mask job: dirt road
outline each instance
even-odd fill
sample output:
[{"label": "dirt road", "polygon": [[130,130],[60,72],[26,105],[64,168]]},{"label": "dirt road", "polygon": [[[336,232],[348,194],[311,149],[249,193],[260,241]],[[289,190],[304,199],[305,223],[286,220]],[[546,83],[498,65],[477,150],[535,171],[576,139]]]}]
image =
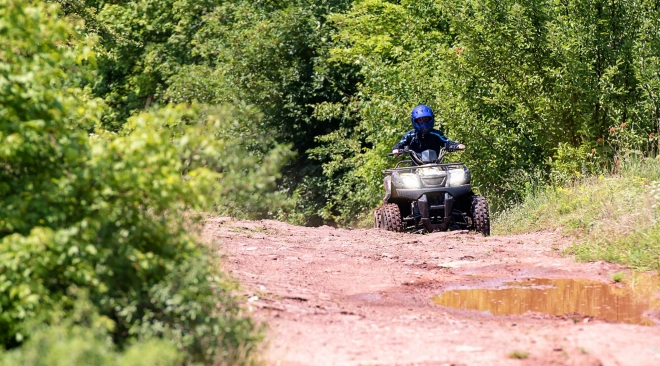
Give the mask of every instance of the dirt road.
[{"label": "dirt road", "polygon": [[621,270],[618,266],[602,262],[580,263],[561,256],[561,249],[570,243],[559,234],[551,232],[502,237],[485,237],[464,232],[435,233],[428,235],[399,234],[375,230],[357,230],[297,227],[274,221],[232,221],[223,217],[208,220],[204,230],[205,239],[225,255],[224,265],[243,285],[242,290],[255,317],[268,323],[269,346],[266,354],[267,364],[279,365],[660,365],[660,326],[643,326],[619,323],[581,314],[551,315],[531,311],[515,315],[494,315],[486,311],[456,309],[437,305],[433,298],[446,291],[468,288],[500,288],[510,281],[523,281],[530,278],[574,278],[598,280],[610,283],[612,274]]}]

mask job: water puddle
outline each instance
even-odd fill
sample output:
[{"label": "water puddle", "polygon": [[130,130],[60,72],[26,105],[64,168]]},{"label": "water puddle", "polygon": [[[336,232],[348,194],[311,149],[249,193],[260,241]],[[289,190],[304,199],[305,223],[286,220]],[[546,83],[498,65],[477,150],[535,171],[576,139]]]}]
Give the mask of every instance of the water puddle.
[{"label": "water puddle", "polygon": [[575,279],[530,279],[525,281],[506,283],[504,287],[496,289],[459,289],[449,290],[432,299],[436,304],[454,308],[487,311],[494,315],[522,314],[529,311],[555,315],[561,315],[575,313],[602,318],[612,321],[643,325],[655,325],[656,323],[643,315],[646,311],[660,309],[660,298],[656,295],[659,288],[657,281],[635,281],[632,286],[620,287],[601,282]]}]

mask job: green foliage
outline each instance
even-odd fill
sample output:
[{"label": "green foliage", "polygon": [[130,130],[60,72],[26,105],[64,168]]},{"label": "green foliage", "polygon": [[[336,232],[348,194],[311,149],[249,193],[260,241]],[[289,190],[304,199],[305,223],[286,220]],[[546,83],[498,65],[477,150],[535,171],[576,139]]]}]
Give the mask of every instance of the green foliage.
[{"label": "green foliage", "polygon": [[192,51],[194,45],[193,38],[199,26],[199,19],[220,1],[157,1],[149,0],[114,2],[94,0],[56,0],[62,5],[62,10],[72,18],[79,18],[83,20],[85,33],[98,36],[100,40],[97,50],[99,60],[97,78],[90,83],[95,95],[101,97],[110,108],[104,113],[103,123],[106,128],[117,130],[135,110],[145,109],[151,104],[161,102],[167,88],[167,81],[176,75],[180,67],[194,63],[197,59]]},{"label": "green foliage", "polygon": [[600,157],[596,149],[590,149],[585,144],[578,147],[574,147],[567,143],[560,143],[555,150],[555,154],[550,160],[550,179],[553,184],[560,185],[590,175],[598,174],[604,172],[603,160]]},{"label": "green foliage", "polygon": [[[103,127],[117,131],[128,117],[150,106],[174,103],[234,104],[240,121],[256,131],[253,144],[275,141],[291,148],[297,155],[285,168],[285,174],[279,183],[282,194],[294,195],[293,208],[309,212],[302,220],[306,221],[325,205],[324,191],[329,182],[321,173],[320,162],[307,158],[306,151],[317,146],[315,137],[332,131],[347,121],[341,118],[316,118],[313,106],[319,104],[341,104],[349,99],[357,81],[353,66],[326,63],[333,28],[326,25],[326,18],[330,12],[343,10],[350,4],[349,0],[298,1],[287,3],[267,1],[158,1],[146,0],[115,2],[88,0],[57,0],[71,19],[84,19],[85,33],[100,37],[98,78],[90,83],[95,95],[101,97],[110,107],[103,116]],[[245,103],[255,106],[261,112],[258,119],[252,110],[241,116]],[[265,213],[282,212],[280,205],[268,204]],[[284,155],[284,150],[273,143],[274,148]],[[269,136],[264,142],[258,138]]]},{"label": "green foliage", "polygon": [[[273,175],[266,187],[277,185],[282,195],[261,200],[260,193],[243,195],[242,188],[223,196],[242,197],[235,202],[222,205],[223,199],[212,198],[221,211],[234,214],[247,204],[264,200],[266,209],[251,205],[246,212],[273,215],[301,224],[351,223],[377,205],[381,197],[381,171],[395,163],[385,154],[409,127],[408,114],[413,106],[424,102],[436,111],[437,126],[453,139],[469,146],[465,152],[452,156],[471,167],[474,186],[498,209],[506,207],[545,183],[563,184],[585,176],[619,169],[618,161],[657,150],[657,133],[660,126],[659,11],[654,1],[549,1],[366,0],[226,1],[136,1],[59,0],[71,21],[83,22],[84,33],[98,38],[98,78],[80,80],[110,107],[101,115],[104,128],[118,132],[128,118],[152,107],[169,103],[234,105],[220,114],[246,127],[244,132],[222,123],[213,127],[226,130],[259,161],[268,161],[268,150],[274,149],[274,161],[287,156],[283,144],[296,154],[286,167],[268,163],[268,171],[251,170],[256,176]],[[284,194],[293,198],[286,207],[281,204]],[[198,117],[184,117],[186,121],[205,120]],[[249,193],[262,188],[247,187]],[[224,187],[240,187],[238,182]],[[280,178],[275,171],[284,168]]]},{"label": "green foliage", "polygon": [[293,195],[294,205],[282,216],[299,223],[320,223],[315,217],[323,216],[323,207],[328,197],[326,187],[331,184],[321,173],[320,163],[307,157],[307,150],[318,146],[315,138],[351,122],[342,116],[320,117],[313,113],[316,104],[333,105],[348,101],[357,81],[353,67],[327,63],[327,55],[331,44],[330,37],[335,30],[327,24],[326,18],[331,11],[342,11],[351,1],[337,0],[278,2],[260,2],[236,0],[225,2],[204,16],[202,25],[196,35],[194,53],[203,59],[204,66],[192,66],[182,70],[168,90],[168,97],[175,101],[201,100],[210,103],[214,103],[239,100],[256,106],[263,114],[263,119],[253,122],[257,129],[273,135],[278,142],[289,144],[298,156],[285,167],[281,188]]},{"label": "green foliage", "polygon": [[[24,365],[28,366],[51,365],[116,365],[129,366],[150,365],[159,366],[178,365],[182,360],[181,355],[170,342],[154,338],[146,341],[139,341],[131,345],[123,352],[117,352],[108,331],[112,329],[113,325],[112,321],[97,314],[94,308],[83,295],[76,301],[75,306],[69,317],[62,319],[55,319],[53,325],[47,326],[41,325],[36,327],[31,331],[33,335],[21,348],[0,354],[0,365]],[[75,290],[73,294],[80,294]]]},{"label": "green foliage", "polygon": [[[186,362],[213,363],[246,363],[261,336],[256,325],[245,315],[231,293],[236,285],[221,275],[213,260],[186,230],[184,216],[186,210],[203,208],[219,200],[219,196],[208,196],[218,184],[230,184],[219,193],[225,195],[244,188],[248,196],[272,183],[270,168],[257,165],[258,158],[237,158],[247,147],[244,139],[215,136],[208,130],[236,125],[222,116],[221,109],[177,106],[134,116],[118,134],[97,129],[91,137],[83,130],[99,124],[104,103],[89,96],[88,92],[77,87],[94,59],[86,39],[78,37],[67,23],[57,18],[56,8],[28,2],[0,0],[0,182],[0,343],[10,349],[35,336],[33,325],[51,321],[56,314],[74,312],[76,298],[69,294],[73,287],[85,291],[98,314],[114,324],[107,332],[118,347],[127,348],[136,339],[165,338],[184,354]],[[53,342],[58,333],[67,333],[62,348],[74,347],[95,330],[56,326],[34,342]],[[102,339],[85,345],[74,362],[113,360],[108,347]],[[28,349],[24,355],[26,362],[46,362],[58,352],[60,345],[54,344],[51,352],[36,356]],[[261,154],[261,158],[277,168],[283,151]],[[232,131],[239,137],[244,131],[237,125]]]},{"label": "green foliage", "polygon": [[[287,147],[275,143],[272,137],[259,131],[247,121],[259,120],[261,116],[252,108],[245,106],[236,107],[229,105],[212,107],[198,104],[170,106],[149,113],[143,113],[129,119],[117,138],[113,133],[102,132],[100,143],[106,143],[106,138],[117,142],[124,138],[128,141],[149,141],[154,138],[158,139],[153,146],[137,145],[136,149],[156,149],[159,144],[163,144],[171,149],[168,156],[176,161],[172,167],[182,175],[186,184],[195,184],[196,198],[202,208],[213,206],[218,212],[235,216],[253,216],[265,213],[282,205],[285,197],[272,192],[276,187],[277,179],[281,177],[280,170],[283,165],[292,155]],[[145,166],[149,166],[153,162],[144,161]],[[136,189],[150,188],[137,186]]]},{"label": "green foliage", "polygon": [[588,177],[570,183],[565,187],[547,187],[532,193],[519,205],[503,211],[494,218],[494,226],[497,233],[505,234],[562,228],[577,239],[578,243],[567,251],[583,260],[595,260],[600,259],[626,264],[639,269],[660,269],[660,227],[658,223],[658,199],[660,199],[660,160],[647,158],[623,160],[617,173],[612,175],[596,177]]},{"label": "green foliage", "polygon": [[[468,149],[459,157],[472,168],[475,185],[493,201],[495,207],[501,207],[518,198],[531,186],[549,180],[563,182],[581,174],[598,173],[620,152],[608,130],[626,123],[638,138],[658,129],[656,102],[657,76],[650,73],[657,59],[657,32],[648,32],[657,29],[658,9],[650,2],[554,1],[406,1],[358,0],[347,13],[333,15],[332,20],[339,30],[332,53],[334,61],[359,66],[364,81],[359,86],[358,101],[351,101],[350,106],[358,106],[359,126],[340,135],[327,135],[325,146],[313,151],[317,154],[336,155],[334,164],[345,164],[349,173],[332,175],[336,182],[330,188],[340,196],[328,205],[340,211],[340,219],[349,220],[363,207],[376,204],[380,168],[393,164],[383,155],[410,126],[406,116],[415,104],[426,103],[436,110],[437,123],[450,137],[467,145]],[[337,148],[347,137],[365,149],[354,156],[341,153]],[[342,191],[353,193],[341,196]]]},{"label": "green foliage", "polygon": [[620,283],[624,281],[625,277],[625,273],[621,272],[617,272],[612,275],[612,280],[617,283]]}]

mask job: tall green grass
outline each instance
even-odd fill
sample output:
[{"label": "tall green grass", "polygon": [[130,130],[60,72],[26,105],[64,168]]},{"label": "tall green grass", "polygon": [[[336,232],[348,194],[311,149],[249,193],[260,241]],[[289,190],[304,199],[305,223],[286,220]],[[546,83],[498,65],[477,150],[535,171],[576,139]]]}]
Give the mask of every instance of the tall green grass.
[{"label": "tall green grass", "polygon": [[660,182],[660,159],[643,158],[627,160],[621,166],[617,173],[586,178],[561,187],[546,187],[529,194],[520,204],[496,214],[493,220],[495,234],[512,234],[561,228],[562,231],[575,237],[576,243],[566,251],[580,260],[603,260],[625,264],[633,268],[643,270],[651,269],[660,270]]}]

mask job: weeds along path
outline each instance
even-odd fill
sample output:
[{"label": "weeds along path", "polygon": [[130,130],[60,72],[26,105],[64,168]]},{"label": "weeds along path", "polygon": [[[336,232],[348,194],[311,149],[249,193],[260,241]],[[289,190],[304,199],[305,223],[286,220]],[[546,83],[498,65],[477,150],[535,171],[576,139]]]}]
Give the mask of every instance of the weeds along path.
[{"label": "weeds along path", "polygon": [[265,356],[268,364],[277,365],[637,365],[660,365],[660,326],[644,326],[616,323],[577,314],[557,316],[529,312],[518,315],[492,315],[488,312],[456,309],[435,305],[433,297],[449,289],[496,286],[529,278],[582,278],[610,282],[612,274],[622,269],[606,262],[577,263],[559,253],[570,242],[557,233],[547,232],[505,237],[484,237],[464,232],[435,233],[428,235],[399,234],[375,230],[356,230],[298,227],[275,221],[233,221],[224,217],[207,220],[204,232],[205,239],[225,256],[223,265],[243,284],[241,288],[255,317],[268,323],[269,342]]}]

